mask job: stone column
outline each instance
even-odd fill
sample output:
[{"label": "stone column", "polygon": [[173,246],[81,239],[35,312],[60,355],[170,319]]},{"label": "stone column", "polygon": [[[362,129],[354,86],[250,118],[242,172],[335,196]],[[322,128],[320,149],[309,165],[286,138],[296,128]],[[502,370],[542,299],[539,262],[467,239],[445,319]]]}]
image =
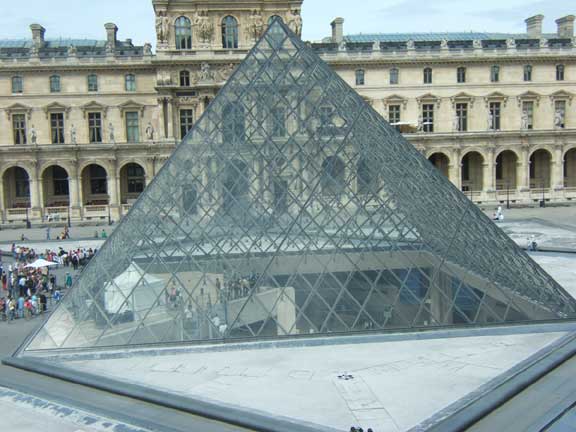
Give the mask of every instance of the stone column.
[{"label": "stone column", "polygon": [[5,205],[4,188],[3,179],[4,178],[0,177],[0,210],[1,222],[4,223],[5,219]]},{"label": "stone column", "polygon": [[109,204],[112,207],[118,207],[120,203],[119,200],[119,196],[118,192],[119,180],[116,175],[113,176],[107,176],[107,185],[110,199]]},{"label": "stone column", "polygon": [[555,191],[561,191],[564,187],[564,174],[563,151],[563,147],[560,143],[554,147],[554,157],[552,169],[552,177],[551,188]]},{"label": "stone column", "polygon": [[518,183],[517,187],[519,192],[524,192],[529,191],[530,187],[529,182],[529,160],[528,149],[522,149],[520,157],[517,163],[517,179]]},{"label": "stone column", "polygon": [[71,208],[79,208],[80,206],[79,180],[77,175],[72,175],[68,178],[69,186],[69,196],[70,204],[69,204]]},{"label": "stone column", "polygon": [[462,164],[459,150],[455,150],[451,156],[450,160],[449,171],[449,178],[452,183],[460,190],[462,189],[462,181],[461,174]]},{"label": "stone column", "polygon": [[168,139],[173,140],[175,139],[175,113],[174,102],[172,98],[168,98],[167,101],[167,112],[168,124],[167,122],[168,128]]},{"label": "stone column", "polygon": [[483,165],[483,190],[485,194],[493,192],[495,189],[495,170],[494,149],[490,149],[487,154],[487,158]]}]

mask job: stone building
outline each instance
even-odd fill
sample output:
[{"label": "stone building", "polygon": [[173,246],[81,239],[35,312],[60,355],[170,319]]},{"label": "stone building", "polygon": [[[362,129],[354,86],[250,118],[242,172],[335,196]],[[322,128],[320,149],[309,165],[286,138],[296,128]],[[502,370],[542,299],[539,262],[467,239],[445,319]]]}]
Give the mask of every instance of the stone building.
[{"label": "stone building", "polygon": [[[105,24],[105,40],[49,40],[42,25],[31,24],[32,39],[20,41],[0,41],[0,122],[0,202],[2,223],[23,221],[117,219],[125,213],[217,93],[263,31],[270,19],[278,15],[294,31],[301,34],[302,22],[300,11],[303,0],[250,0],[244,1],[154,0],[156,53],[150,44],[135,47],[130,39],[119,40],[116,24]],[[558,34],[542,34],[542,15],[528,19],[526,34],[446,34],[344,35],[343,18],[332,21],[332,36],[311,46],[378,111],[398,127],[442,171],[475,202],[488,203],[506,202],[529,203],[540,200],[565,201],[576,198],[576,118],[571,105],[576,81],[574,16],[558,19]]]}]

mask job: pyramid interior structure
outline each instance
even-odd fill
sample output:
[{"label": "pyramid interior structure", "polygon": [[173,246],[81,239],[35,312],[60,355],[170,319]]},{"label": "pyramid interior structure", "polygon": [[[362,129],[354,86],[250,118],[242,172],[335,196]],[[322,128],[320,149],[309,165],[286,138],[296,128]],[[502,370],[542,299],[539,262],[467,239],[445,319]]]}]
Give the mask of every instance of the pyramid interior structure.
[{"label": "pyramid interior structure", "polygon": [[562,319],[576,316],[576,301],[537,265],[292,32],[277,19],[259,41],[90,264],[46,324],[29,341],[22,353],[64,349],[85,349],[171,343],[193,343],[246,340],[457,325],[482,325],[512,322]]}]

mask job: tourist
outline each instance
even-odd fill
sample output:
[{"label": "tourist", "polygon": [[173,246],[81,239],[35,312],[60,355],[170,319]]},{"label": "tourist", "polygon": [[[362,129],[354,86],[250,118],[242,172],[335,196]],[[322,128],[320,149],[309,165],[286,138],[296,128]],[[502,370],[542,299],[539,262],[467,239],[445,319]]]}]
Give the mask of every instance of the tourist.
[{"label": "tourist", "polygon": [[50,227],[47,227],[46,230],[46,240],[51,240],[50,231]]},{"label": "tourist", "polygon": [[70,289],[72,285],[72,277],[69,271],[68,273],[67,271],[65,281],[65,285],[67,289]]},{"label": "tourist", "polygon": [[107,234],[105,230],[103,229],[102,228],[101,237],[102,239],[106,239],[107,238]]}]

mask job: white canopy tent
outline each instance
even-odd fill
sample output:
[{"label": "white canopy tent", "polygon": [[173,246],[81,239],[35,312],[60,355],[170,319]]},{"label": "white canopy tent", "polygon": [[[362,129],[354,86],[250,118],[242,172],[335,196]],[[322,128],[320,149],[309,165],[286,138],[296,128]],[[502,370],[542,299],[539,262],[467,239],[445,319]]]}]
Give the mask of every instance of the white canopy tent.
[{"label": "white canopy tent", "polygon": [[164,288],[165,283],[163,280],[146,273],[136,263],[131,263],[127,269],[113,280],[105,285],[104,296],[105,308],[108,313],[113,314],[121,314],[128,311],[133,312],[136,319],[138,314],[147,312],[154,304],[158,299]]},{"label": "white canopy tent", "polygon": [[49,267],[58,266],[58,263],[52,262],[42,259],[38,259],[32,263],[25,266],[25,268],[33,268],[35,269]]}]

